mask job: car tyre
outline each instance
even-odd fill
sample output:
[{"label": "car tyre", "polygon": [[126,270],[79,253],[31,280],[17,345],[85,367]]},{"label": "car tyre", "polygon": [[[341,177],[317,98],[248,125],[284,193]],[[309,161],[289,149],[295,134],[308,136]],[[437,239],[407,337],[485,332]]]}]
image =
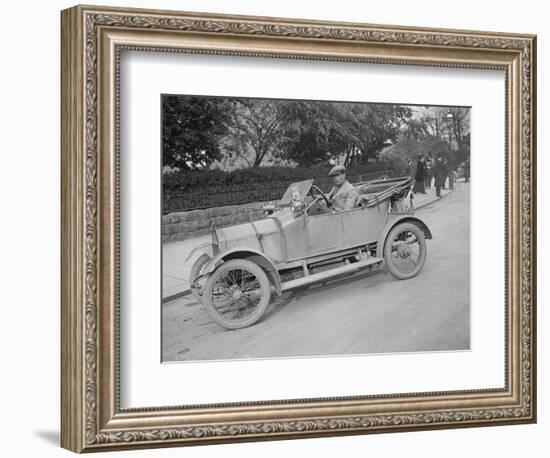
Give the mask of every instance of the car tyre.
[{"label": "car tyre", "polygon": [[250,326],[257,322],[265,312],[269,304],[271,295],[269,279],[263,269],[253,262],[243,259],[235,259],[223,263],[211,274],[205,284],[203,296],[203,303],[209,316],[217,324],[228,329],[238,329]]},{"label": "car tyre", "polygon": [[[399,223],[391,230],[386,238],[384,249],[384,256],[385,264],[392,275],[396,278],[402,280],[411,278],[417,275],[422,268],[426,260],[427,254],[427,249],[425,235],[422,229],[417,225],[411,222]],[[416,254],[412,247],[418,244],[418,253]],[[407,253],[409,249],[411,253]]]}]

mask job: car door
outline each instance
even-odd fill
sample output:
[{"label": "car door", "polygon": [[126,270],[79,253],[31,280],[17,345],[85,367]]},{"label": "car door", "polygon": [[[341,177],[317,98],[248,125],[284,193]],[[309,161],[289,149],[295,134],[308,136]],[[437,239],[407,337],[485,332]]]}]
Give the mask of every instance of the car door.
[{"label": "car door", "polygon": [[335,250],[341,248],[343,241],[343,236],[342,213],[329,213],[325,214],[317,215],[307,217],[306,224],[309,246],[309,252],[313,255]]},{"label": "car door", "polygon": [[378,206],[367,208],[358,208],[342,213],[342,223],[343,229],[342,244],[342,248],[362,245],[373,242],[376,242],[384,225],[386,224],[388,212],[388,201],[384,201]]}]

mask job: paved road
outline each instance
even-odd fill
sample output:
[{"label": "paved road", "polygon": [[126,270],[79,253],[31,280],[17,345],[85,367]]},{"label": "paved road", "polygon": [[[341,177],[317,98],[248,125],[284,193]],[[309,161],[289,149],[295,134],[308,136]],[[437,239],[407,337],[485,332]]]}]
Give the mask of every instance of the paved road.
[{"label": "paved road", "polygon": [[420,351],[462,350],[470,348],[470,257],[469,184],[457,183],[455,192],[417,212],[432,230],[434,238],[428,241],[428,256],[425,266],[418,276],[410,280],[400,281],[384,271],[369,273],[361,272],[351,277],[286,293],[274,301],[264,318],[252,327],[234,331],[222,329],[213,323],[191,295],[163,304],[163,361],[257,358]]}]

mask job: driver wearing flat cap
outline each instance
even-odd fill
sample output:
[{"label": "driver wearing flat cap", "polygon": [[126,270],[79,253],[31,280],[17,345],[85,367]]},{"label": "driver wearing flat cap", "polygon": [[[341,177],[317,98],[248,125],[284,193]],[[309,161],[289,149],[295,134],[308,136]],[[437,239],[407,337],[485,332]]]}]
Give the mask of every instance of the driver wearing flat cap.
[{"label": "driver wearing flat cap", "polygon": [[345,173],[346,171],[345,167],[341,165],[336,165],[329,171],[329,176],[333,178],[334,185],[333,187],[327,196],[331,204],[333,211],[340,212],[353,209],[355,206],[358,194],[354,187],[347,181]]}]

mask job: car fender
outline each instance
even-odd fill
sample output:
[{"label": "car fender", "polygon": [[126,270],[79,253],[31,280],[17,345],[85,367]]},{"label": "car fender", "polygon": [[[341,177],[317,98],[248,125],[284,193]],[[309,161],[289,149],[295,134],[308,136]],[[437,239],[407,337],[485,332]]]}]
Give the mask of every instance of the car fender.
[{"label": "car fender", "polygon": [[236,259],[247,259],[257,264],[265,271],[275,288],[278,295],[280,296],[282,292],[281,279],[279,273],[274,264],[264,253],[250,248],[240,248],[236,247],[218,254],[205,266],[203,275],[209,275],[221,264],[225,261]]},{"label": "car fender", "polygon": [[196,255],[206,254],[211,258],[214,256],[213,251],[212,244],[209,240],[209,242],[205,242],[199,245],[192,250],[191,251],[186,258],[184,262],[186,263]]},{"label": "car fender", "polygon": [[386,238],[393,227],[400,223],[407,222],[411,222],[417,224],[421,228],[425,235],[425,239],[432,239],[433,237],[431,232],[427,225],[419,218],[414,216],[408,215],[401,215],[398,217],[394,217],[389,220],[384,227],[379,236],[377,244],[377,257],[383,258],[383,254],[384,246]]}]

